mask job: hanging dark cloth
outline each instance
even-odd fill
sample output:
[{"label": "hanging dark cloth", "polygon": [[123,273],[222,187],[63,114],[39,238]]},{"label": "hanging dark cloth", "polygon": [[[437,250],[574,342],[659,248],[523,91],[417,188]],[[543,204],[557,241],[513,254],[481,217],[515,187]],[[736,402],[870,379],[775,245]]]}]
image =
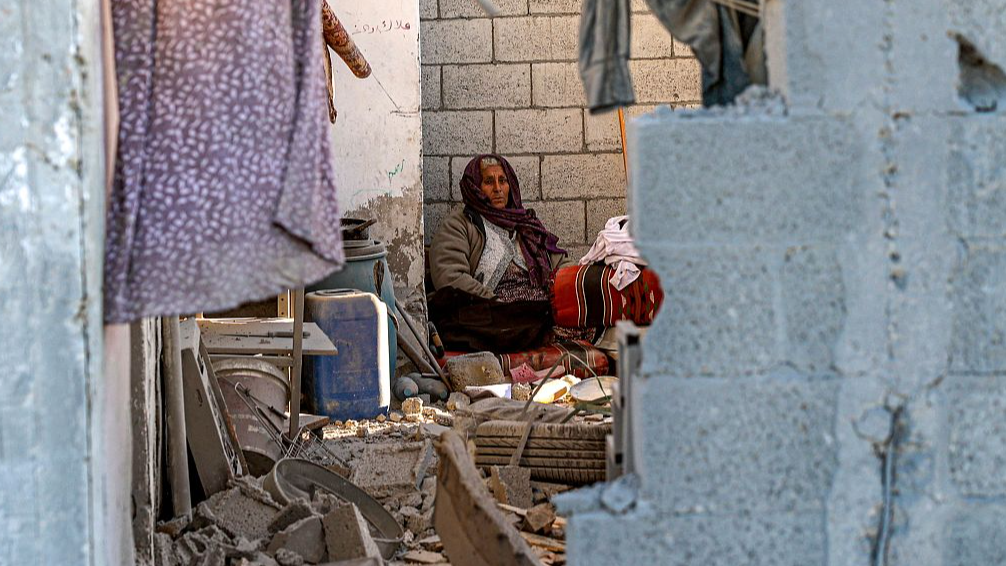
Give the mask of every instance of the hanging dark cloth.
[{"label": "hanging dark cloth", "polygon": [[[647,0],[648,5],[659,20],[670,33],[693,50],[702,67],[703,106],[726,105],[751,84],[766,84],[766,78],[762,28],[758,18],[739,13],[708,0]],[[629,0],[585,0],[580,29],[580,71],[591,112],[598,112],[635,103],[628,66],[631,33],[630,24],[631,10]]]},{"label": "hanging dark cloth", "polygon": [[341,265],[343,256],[330,148],[320,4],[317,0],[267,1],[211,0],[112,0],[121,119],[118,156],[107,221],[104,297],[107,323],[127,322],[143,317],[221,310],[321,279]]}]

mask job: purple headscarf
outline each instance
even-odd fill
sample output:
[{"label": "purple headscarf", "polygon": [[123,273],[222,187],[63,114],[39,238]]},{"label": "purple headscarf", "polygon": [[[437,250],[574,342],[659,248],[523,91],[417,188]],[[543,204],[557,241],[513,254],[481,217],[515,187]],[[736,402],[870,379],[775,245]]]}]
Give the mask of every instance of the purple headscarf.
[{"label": "purple headscarf", "polygon": [[[552,278],[551,253],[565,254],[567,252],[557,246],[558,237],[549,231],[537,217],[534,209],[525,209],[522,203],[518,180],[512,167],[507,160],[497,154],[487,154],[476,157],[469,162],[460,183],[461,193],[466,206],[481,215],[483,219],[503,228],[517,233],[532,281],[539,286],[546,286]],[[509,203],[505,209],[495,209],[481,190],[482,174],[481,163],[485,158],[492,158],[499,162],[508,180],[510,189]]]}]

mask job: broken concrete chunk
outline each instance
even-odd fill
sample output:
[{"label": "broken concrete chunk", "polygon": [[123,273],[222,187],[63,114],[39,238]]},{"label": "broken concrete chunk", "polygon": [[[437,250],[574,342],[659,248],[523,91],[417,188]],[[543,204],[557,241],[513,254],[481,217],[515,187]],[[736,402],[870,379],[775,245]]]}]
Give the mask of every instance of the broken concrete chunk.
[{"label": "broken concrete chunk", "polygon": [[415,415],[421,415],[424,404],[421,398],[413,397],[402,402],[402,410],[406,416]]},{"label": "broken concrete chunk", "polygon": [[425,475],[426,470],[433,458],[432,448],[429,442],[397,443],[369,444],[358,459],[354,463],[354,469],[350,480],[376,498],[383,498],[411,493],[417,489],[417,485]]},{"label": "broken concrete chunk", "polygon": [[511,396],[513,400],[522,401],[527,401],[531,396],[533,389],[531,385],[526,383],[516,383],[511,389]]},{"label": "broken concrete chunk", "polygon": [[467,408],[470,404],[470,398],[465,394],[461,392],[451,392],[447,401],[447,409],[450,411]]},{"label": "broken concrete chunk", "polygon": [[426,550],[411,550],[404,554],[403,559],[409,562],[424,564],[438,564],[445,563],[446,561],[445,557],[439,553]]},{"label": "broken concrete chunk", "polygon": [[267,549],[270,552],[275,553],[281,549],[285,549],[294,552],[302,557],[306,562],[317,563],[324,559],[326,548],[325,537],[321,517],[311,516],[293,524],[274,536]]},{"label": "broken concrete chunk", "polygon": [[552,504],[544,503],[528,509],[523,521],[522,530],[533,533],[540,533],[549,534],[552,530],[552,525],[556,517]]},{"label": "broken concrete chunk", "polygon": [[433,527],[433,513],[432,509],[425,512],[415,508],[410,507],[401,509],[400,513],[403,517],[406,528],[415,533],[422,533]]},{"label": "broken concrete chunk", "polygon": [[268,531],[274,534],[284,530],[291,525],[301,520],[316,515],[312,506],[302,499],[295,499],[284,508],[273,520],[268,526]]},{"label": "broken concrete chunk", "polygon": [[279,566],[303,566],[305,563],[304,558],[298,554],[285,548],[282,548],[275,552],[274,557]]},{"label": "broken concrete chunk", "polygon": [[403,417],[403,413],[396,411],[392,411],[389,416],[390,420],[393,422],[398,422],[402,421]]},{"label": "broken concrete chunk", "polygon": [[490,473],[489,484],[496,500],[502,503],[525,509],[532,507],[532,497],[530,483],[530,469],[513,466],[492,466]]},{"label": "broken concrete chunk", "polygon": [[[183,516],[175,518],[169,521],[158,524],[155,529],[157,533],[162,533],[166,534],[173,539],[177,537],[190,525],[191,519],[190,515],[183,515]],[[209,523],[201,526],[208,526]]]},{"label": "broken concrete chunk", "polygon": [[477,386],[494,385],[506,382],[499,358],[490,352],[477,352],[450,358],[444,366],[454,391],[462,391],[469,386]]},{"label": "broken concrete chunk", "polygon": [[409,507],[418,508],[422,505],[423,499],[422,493],[418,492],[414,492],[406,495],[400,499],[400,505],[402,508]]},{"label": "broken concrete chunk", "polygon": [[380,551],[370,534],[368,525],[356,506],[351,504],[347,504],[328,513],[323,520],[325,538],[329,560],[336,561],[367,557],[381,559]]},{"label": "broken concrete chunk", "polygon": [[210,514],[203,513],[204,516],[211,516],[215,519],[215,523],[233,535],[243,536],[249,540],[255,540],[267,537],[270,533],[268,527],[280,512],[279,505],[275,504],[263,490],[257,493],[250,486],[240,485],[218,493],[205,502]]}]

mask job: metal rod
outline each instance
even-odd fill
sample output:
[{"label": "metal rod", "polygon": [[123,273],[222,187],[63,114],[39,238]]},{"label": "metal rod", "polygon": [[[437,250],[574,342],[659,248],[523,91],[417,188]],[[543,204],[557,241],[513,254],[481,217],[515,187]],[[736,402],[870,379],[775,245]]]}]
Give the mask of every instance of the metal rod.
[{"label": "metal rod", "polygon": [[301,400],[301,379],[303,356],[304,297],[305,293],[303,286],[294,290],[294,310],[293,347],[293,366],[291,370],[290,424],[289,429],[289,438],[294,441],[300,433],[299,420]]},{"label": "metal rod", "polygon": [[448,389],[451,390],[451,384],[446,374],[437,361],[437,359],[433,354],[429,347],[428,341],[419,333],[414,322],[409,314],[402,309],[398,309],[400,317],[404,320],[406,324],[420,344],[420,346],[427,356],[434,370]]},{"label": "metal rod", "polygon": [[171,487],[173,511],[176,518],[191,513],[191,499],[184,400],[179,320],[176,316],[161,318],[163,342],[165,411],[167,434],[167,449],[168,471]]},{"label": "metal rod", "polygon": [[409,359],[414,363],[421,373],[427,373],[439,377],[434,368],[429,363],[412,345],[408,340],[408,337],[402,333],[401,329],[397,329],[397,334],[399,338],[399,346]]}]

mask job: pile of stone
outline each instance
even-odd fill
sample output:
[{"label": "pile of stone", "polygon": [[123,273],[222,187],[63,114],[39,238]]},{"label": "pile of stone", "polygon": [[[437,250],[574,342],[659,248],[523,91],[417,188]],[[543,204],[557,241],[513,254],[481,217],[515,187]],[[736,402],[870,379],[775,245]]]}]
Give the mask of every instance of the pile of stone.
[{"label": "pile of stone", "polygon": [[197,506],[191,517],[178,518],[158,526],[155,538],[155,563],[159,566],[290,566],[334,564],[350,561],[354,564],[382,564],[381,553],[371,534],[367,523],[356,506],[329,494],[318,492],[312,501],[298,499],[283,505],[277,503],[254,479],[242,479],[231,482],[229,489],[219,492]]}]

